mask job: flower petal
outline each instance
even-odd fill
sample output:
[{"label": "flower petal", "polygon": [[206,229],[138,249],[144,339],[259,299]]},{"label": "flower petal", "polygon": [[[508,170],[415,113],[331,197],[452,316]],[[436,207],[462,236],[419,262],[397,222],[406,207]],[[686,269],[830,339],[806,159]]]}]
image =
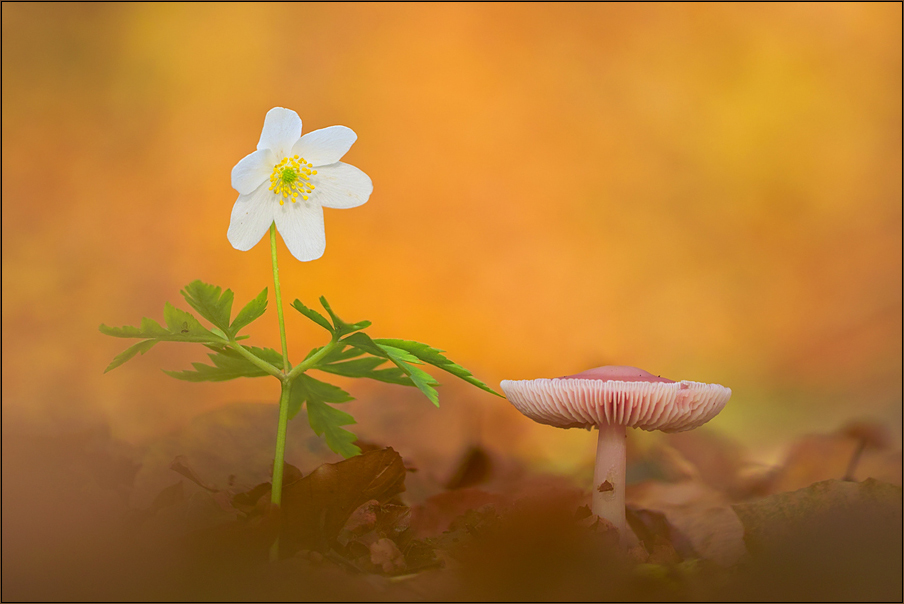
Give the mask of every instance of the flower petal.
[{"label": "flower petal", "polygon": [[321,257],[325,249],[325,233],[322,208],[310,200],[305,202],[300,199],[296,203],[287,202],[282,206],[277,206],[274,217],[277,229],[293,256],[300,261],[310,261]]},{"label": "flower petal", "polygon": [[339,209],[346,209],[360,206],[366,202],[373,190],[372,181],[364,172],[353,166],[340,162],[330,165],[317,168],[317,175],[311,179],[315,186],[315,190],[310,199],[325,207]]},{"label": "flower petal", "polygon": [[234,248],[243,251],[247,251],[257,244],[267,231],[274,220],[274,206],[279,208],[278,201],[266,185],[262,184],[255,191],[248,195],[240,195],[234,205],[227,234],[227,238]]},{"label": "flower petal", "polygon": [[259,149],[240,160],[232,170],[232,187],[237,190],[240,194],[247,195],[253,192],[256,188],[267,180],[276,162],[274,154],[268,149]]},{"label": "flower petal", "polygon": [[344,126],[338,125],[313,131],[303,136],[292,147],[291,154],[297,154],[315,167],[336,163],[345,155],[358,137],[353,130]]},{"label": "flower petal", "polygon": [[275,107],[267,113],[257,149],[271,149],[279,160],[287,154],[298,140],[302,131],[302,121],[296,112],[282,107]]}]

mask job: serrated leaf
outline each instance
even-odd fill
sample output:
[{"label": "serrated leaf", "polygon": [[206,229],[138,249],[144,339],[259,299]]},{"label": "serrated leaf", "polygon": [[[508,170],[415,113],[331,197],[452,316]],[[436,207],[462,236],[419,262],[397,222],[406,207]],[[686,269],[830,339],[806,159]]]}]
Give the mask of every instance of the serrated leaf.
[{"label": "serrated leaf", "polygon": [[170,335],[168,331],[153,320],[148,318],[143,318],[140,327],[127,326],[121,327],[111,327],[101,324],[99,330],[106,335],[123,338],[156,338]]},{"label": "serrated leaf", "polygon": [[170,334],[185,338],[202,338],[208,340],[216,337],[207,329],[190,313],[177,308],[167,301],[164,308],[164,319]]},{"label": "serrated leaf", "polygon": [[[208,365],[201,363],[193,363],[194,370],[176,371],[163,370],[166,374],[177,379],[194,382],[213,381],[225,381],[242,377],[262,377],[270,375],[233,349],[223,348],[217,352],[208,355],[213,365]],[[278,351],[268,348],[246,347],[248,351],[276,368],[280,368],[282,363],[282,356]]]},{"label": "serrated leaf", "polygon": [[362,377],[373,370],[378,366],[386,362],[385,359],[374,357],[366,357],[338,363],[320,363],[314,367],[316,369],[348,377]]},{"label": "serrated leaf", "polygon": [[315,433],[319,436],[324,435],[326,443],[330,449],[346,458],[356,456],[361,452],[360,448],[353,444],[357,439],[355,434],[340,427],[357,423],[352,416],[327,404],[316,401],[308,401],[307,406],[307,413],[309,422]]},{"label": "serrated leaf", "polygon": [[293,302],[292,307],[302,314],[328,331],[332,334],[336,334],[336,331],[327,319],[317,311],[306,306],[298,299]]},{"label": "serrated leaf", "polygon": [[127,338],[153,339],[159,341],[169,341],[205,343],[217,343],[220,338],[216,335],[202,326],[191,314],[180,310],[167,303],[164,314],[168,317],[168,324],[172,325],[173,329],[166,329],[154,320],[147,318],[142,319],[140,327],[129,326],[119,327],[112,327],[102,324],[98,329],[103,333],[114,337]]},{"label": "serrated leaf", "polygon": [[399,339],[381,339],[373,340],[378,345],[388,345],[408,352],[424,362],[435,366],[483,390],[498,396],[503,396],[472,375],[470,371],[450,360],[441,354],[443,351],[419,342]]},{"label": "serrated leaf", "polygon": [[366,353],[379,357],[388,358],[388,356],[385,351],[376,344],[367,334],[359,332],[346,337],[340,342],[352,346]]},{"label": "serrated leaf", "polygon": [[289,419],[293,418],[298,412],[303,404],[312,402],[340,403],[347,402],[354,399],[349,394],[339,387],[326,383],[304,374],[300,374],[292,383],[289,398]]},{"label": "serrated leaf", "polygon": [[345,338],[340,342],[349,344],[375,356],[386,358],[393,362],[411,381],[435,406],[439,406],[438,395],[433,386],[438,385],[437,381],[425,371],[414,364],[422,363],[417,357],[405,350],[389,345],[381,345],[362,332],[358,332]]},{"label": "serrated leaf", "polygon": [[402,370],[397,367],[386,367],[388,368],[376,370],[366,377],[383,382],[388,383],[406,386],[415,386],[414,382],[408,377],[405,374]]},{"label": "serrated leaf", "polygon": [[315,369],[334,374],[349,377],[373,379],[382,382],[408,386],[415,386],[414,382],[403,373],[399,368],[394,366],[379,370],[375,368],[386,362],[386,359],[375,357],[368,357],[339,363],[318,364]]},{"label": "serrated leaf", "polygon": [[295,417],[303,404],[306,405],[309,423],[318,436],[324,435],[326,442],[330,449],[346,457],[360,454],[360,449],[352,444],[356,439],[355,435],[339,426],[356,423],[354,418],[349,414],[334,408],[326,403],[343,403],[354,399],[341,388],[301,373],[292,383],[289,398],[289,418]]},{"label": "serrated leaf", "polygon": [[371,322],[366,320],[351,324],[344,321],[335,314],[325,297],[321,296],[320,301],[322,305],[329,315],[333,323],[333,327],[334,337],[339,338],[347,334],[362,330],[371,325]]},{"label": "serrated leaf", "polygon": [[282,369],[283,361],[283,357],[280,352],[271,348],[264,348],[245,345],[244,348],[260,359],[272,365],[278,369]]},{"label": "serrated leaf", "polygon": [[435,406],[439,407],[438,392],[432,387],[438,385],[438,381],[425,371],[415,365],[406,362],[397,357],[394,353],[390,352],[389,357],[411,380],[414,384]]},{"label": "serrated leaf", "polygon": [[243,328],[261,316],[265,312],[268,302],[267,300],[268,288],[265,287],[257,296],[245,305],[232,322],[227,331],[234,336]]},{"label": "serrated leaf", "polygon": [[104,373],[108,372],[117,367],[125,363],[139,353],[144,354],[154,346],[157,342],[157,340],[145,340],[131,346],[115,357],[105,370]]},{"label": "serrated leaf", "polygon": [[141,319],[140,330],[142,334],[146,334],[151,337],[165,337],[169,332],[155,320],[146,317]]},{"label": "serrated leaf", "polygon": [[195,280],[187,285],[180,292],[189,304],[203,317],[225,333],[230,327],[231,310],[234,296],[230,288],[223,291],[220,287],[205,283],[199,280]]},{"label": "serrated leaf", "polygon": [[394,358],[409,363],[422,364],[422,361],[415,356],[404,350],[390,345],[382,344],[377,344],[390,358]]}]

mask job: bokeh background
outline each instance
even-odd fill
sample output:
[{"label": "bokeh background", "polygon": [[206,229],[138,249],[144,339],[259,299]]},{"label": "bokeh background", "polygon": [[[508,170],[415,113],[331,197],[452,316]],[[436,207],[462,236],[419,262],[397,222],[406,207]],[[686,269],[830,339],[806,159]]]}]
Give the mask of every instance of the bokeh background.
[{"label": "bokeh background", "polygon": [[[854,416],[878,419],[900,433],[902,398],[901,4],[560,5],[4,4],[2,10],[2,384],[4,429],[48,434],[106,424],[114,438],[143,447],[170,436],[204,415],[237,403],[274,404],[279,391],[273,379],[200,385],[174,381],[160,372],[203,359],[203,349],[165,344],[105,376],[102,369],[128,342],[102,336],[97,325],[137,324],[143,315],[161,320],[164,301],[180,303],[179,288],[196,278],[234,289],[238,305],[272,284],[266,244],[238,253],[224,236],[235,197],[229,171],[256,144],[266,111],[277,105],[297,110],[307,131],[340,123],[360,136],[344,160],[368,172],[376,187],[368,204],[350,211],[326,210],[327,248],[322,260],[299,264],[280,246],[284,297],[312,304],[323,294],[345,318],[372,320],[374,336],[411,338],[438,346],[486,382],[564,375],[602,364],[631,364],[670,378],[722,383],[734,389],[733,399],[711,425],[768,462],[799,434],[830,430]],[[595,448],[592,434],[534,426],[502,400],[442,377],[441,409],[390,386],[347,382],[362,437],[441,460],[475,440],[546,468],[588,467]],[[297,360],[322,340],[322,331],[288,310],[290,357]],[[249,331],[258,344],[279,347],[273,306]],[[308,427],[293,422],[289,437],[306,438]],[[241,442],[243,425],[235,421],[230,438]]]}]

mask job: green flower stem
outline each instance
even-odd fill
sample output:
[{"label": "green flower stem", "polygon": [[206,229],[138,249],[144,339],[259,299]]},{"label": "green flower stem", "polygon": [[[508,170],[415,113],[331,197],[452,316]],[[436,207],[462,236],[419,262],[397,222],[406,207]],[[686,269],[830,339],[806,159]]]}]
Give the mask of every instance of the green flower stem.
[{"label": "green flower stem", "polygon": [[[281,507],[281,500],[284,466],[285,448],[288,417],[288,405],[291,382],[286,379],[282,381],[282,386],[279,407],[279,416],[276,448],[271,491],[271,504]],[[271,547],[269,554],[270,562],[279,561],[279,538],[278,535]]]},{"label": "green flower stem", "polygon": [[[288,407],[291,382],[289,375],[289,364],[283,311],[281,299],[281,295],[277,257],[276,228],[274,222],[270,227],[271,258],[273,271],[275,295],[282,349],[283,363],[283,370],[280,376],[281,386],[281,393],[279,405],[279,416],[274,464],[271,487],[271,503],[276,506],[281,506],[281,500],[286,438],[288,418]],[[278,536],[270,549],[270,560],[276,562],[279,558],[279,541]]]},{"label": "green flower stem", "polygon": [[278,266],[277,260],[276,228],[274,222],[270,227],[271,258],[273,271],[275,294],[283,357],[283,370],[285,374],[289,374],[289,364],[287,352],[287,344],[281,295]]},{"label": "green flower stem", "polygon": [[254,365],[271,375],[281,380],[283,379],[285,375],[283,371],[256,356],[234,340],[228,342],[228,345]]}]

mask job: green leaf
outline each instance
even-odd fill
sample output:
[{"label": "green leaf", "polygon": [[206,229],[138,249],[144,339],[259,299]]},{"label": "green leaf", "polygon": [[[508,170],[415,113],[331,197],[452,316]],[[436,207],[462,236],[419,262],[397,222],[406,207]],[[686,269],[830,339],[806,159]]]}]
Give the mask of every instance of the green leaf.
[{"label": "green leaf", "polygon": [[168,331],[153,320],[148,318],[143,318],[140,327],[125,326],[123,327],[110,327],[103,324],[99,327],[100,331],[106,335],[123,338],[155,338],[164,337],[170,335]]},{"label": "green leaf", "polygon": [[346,337],[340,342],[352,346],[366,353],[379,357],[388,358],[388,356],[385,351],[376,344],[367,334],[358,332]]},{"label": "green leaf", "polygon": [[267,300],[268,288],[265,287],[260,294],[244,306],[234,319],[230,327],[226,331],[230,333],[234,336],[243,328],[261,316],[265,312],[267,305]]},{"label": "green leaf", "polygon": [[386,362],[384,358],[368,357],[345,362],[322,365],[317,365],[313,368],[322,371],[347,377],[372,379],[383,382],[407,386],[415,386],[414,382],[402,372],[399,368],[394,366],[377,370],[376,367]]},{"label": "green leaf", "polygon": [[339,338],[347,334],[362,330],[371,325],[371,322],[366,320],[351,324],[348,323],[339,318],[333,311],[325,297],[321,296],[320,301],[322,305],[332,319],[334,327],[334,337]]},{"label": "green leaf", "polygon": [[332,334],[336,332],[330,322],[317,311],[307,307],[297,298],[292,305],[296,310],[314,322],[321,326]]},{"label": "green leaf", "polygon": [[303,403],[308,402],[343,403],[354,399],[341,388],[306,375],[301,374],[292,382],[289,399],[289,419],[293,418],[299,411]]},{"label": "green leaf", "polygon": [[[138,352],[144,353],[159,341],[189,342],[200,343],[211,347],[221,355],[225,349],[222,345],[224,341],[234,336],[229,324],[233,294],[229,289],[222,293],[220,288],[198,281],[193,281],[181,292],[190,305],[216,326],[206,329],[191,313],[179,309],[167,302],[164,309],[165,328],[151,318],[143,318],[139,327],[130,326],[112,327],[102,324],[98,329],[106,335],[122,338],[137,338],[149,341],[137,343],[113,359],[106,372],[117,367],[135,356]],[[168,372],[181,379],[231,379],[226,377],[215,378],[213,374],[222,375],[223,371],[211,372],[210,366],[195,364],[206,368],[198,371]],[[253,320],[253,309],[250,314],[247,309],[253,306],[253,301],[242,311]],[[266,305],[266,288],[263,293],[263,306]],[[203,374],[203,378],[198,377],[199,371]],[[235,321],[240,321],[242,313]],[[229,366],[232,371],[237,368]]]},{"label": "green leaf", "polygon": [[183,338],[187,341],[200,341],[196,339],[201,337],[201,341],[209,341],[217,337],[207,329],[190,313],[174,307],[171,303],[167,302],[164,308],[164,319],[170,334],[174,335],[178,338]]},{"label": "green leaf", "polygon": [[435,379],[422,369],[414,365],[422,363],[417,357],[405,350],[388,345],[381,345],[362,332],[358,332],[345,338],[340,342],[349,344],[374,356],[386,358],[393,362],[411,381],[435,406],[439,406],[438,399],[438,394],[434,388],[438,383]]},{"label": "green leaf", "polygon": [[[208,355],[213,365],[208,365],[201,363],[193,363],[194,370],[176,371],[163,370],[166,374],[177,379],[194,382],[213,381],[224,381],[244,377],[263,377],[269,375],[268,373],[254,364],[239,353],[232,349],[222,347],[217,352]],[[260,359],[272,365],[277,369],[281,367],[282,361],[282,356],[278,351],[268,348],[246,347],[246,349]]]},{"label": "green leaf", "polygon": [[501,397],[502,395],[495,391],[483,382],[472,375],[470,371],[450,360],[441,354],[443,351],[419,342],[399,339],[385,339],[381,338],[373,341],[380,346],[388,345],[408,352],[424,362],[435,366],[483,390]]},{"label": "green leaf", "polygon": [[127,326],[121,327],[112,327],[102,324],[98,329],[103,333],[114,337],[127,338],[151,339],[157,341],[193,342],[205,344],[217,344],[221,342],[221,338],[201,325],[194,316],[187,312],[177,309],[167,302],[164,313],[169,329],[163,327],[154,320],[147,318],[142,319],[140,327]]},{"label": "green leaf", "polygon": [[108,372],[129,360],[139,353],[144,354],[154,346],[157,342],[157,340],[145,340],[131,346],[115,357],[105,370],[104,373]]},{"label": "green leaf", "polygon": [[365,352],[353,347],[337,346],[320,359],[319,364],[324,364],[337,362],[346,360],[361,356]]},{"label": "green leaf", "polygon": [[386,352],[390,360],[409,377],[414,384],[435,406],[439,407],[438,394],[433,387],[439,384],[437,380],[424,370],[411,363],[421,363],[417,358],[403,350],[389,346],[381,345],[380,347]]},{"label": "green leaf", "polygon": [[331,406],[327,403],[343,403],[354,399],[341,388],[301,373],[292,383],[289,398],[289,418],[294,417],[305,403],[310,425],[318,436],[325,435],[325,440],[330,449],[346,457],[350,457],[360,453],[360,449],[352,444],[357,438],[354,434],[339,427],[356,423],[352,416]]},{"label": "green leaf", "polygon": [[318,364],[314,368],[332,373],[349,377],[362,377],[373,370],[378,366],[386,362],[386,359],[375,357],[365,357],[339,363]]},{"label": "green leaf", "polygon": [[346,458],[352,457],[361,453],[360,448],[353,444],[357,439],[355,434],[340,427],[340,426],[353,424],[357,423],[351,415],[321,402],[309,401],[307,405],[307,413],[309,422],[316,435],[325,435],[325,440],[330,449]]},{"label": "green leaf", "polygon": [[195,280],[186,286],[180,292],[186,300],[199,314],[225,333],[230,327],[231,310],[234,296],[232,291],[228,289],[223,292],[220,287],[205,283],[199,280]]},{"label": "green leaf", "polygon": [[405,386],[415,386],[415,384],[402,370],[397,367],[387,367],[387,368],[375,370],[370,374],[365,377],[383,382]]}]

